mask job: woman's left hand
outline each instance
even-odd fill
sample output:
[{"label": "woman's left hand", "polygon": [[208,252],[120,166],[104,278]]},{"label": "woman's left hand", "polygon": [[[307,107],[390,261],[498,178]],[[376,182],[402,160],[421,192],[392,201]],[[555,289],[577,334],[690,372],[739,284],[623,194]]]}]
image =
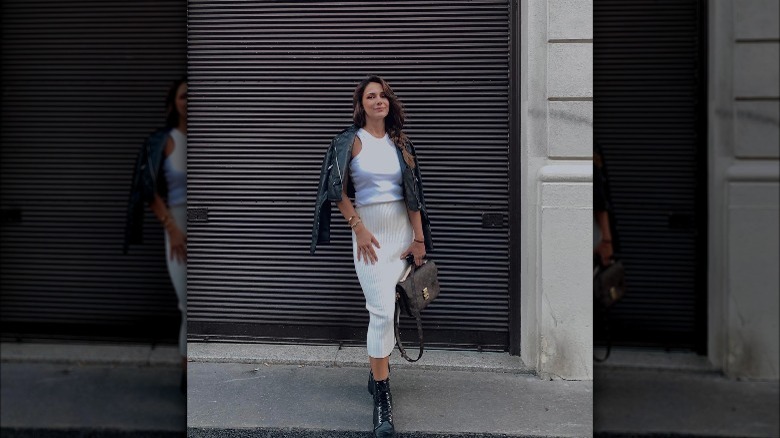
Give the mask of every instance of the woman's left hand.
[{"label": "woman's left hand", "polygon": [[402,254],[400,258],[405,259],[409,254],[413,255],[415,264],[418,267],[422,265],[426,252],[424,243],[417,242],[413,242]]}]

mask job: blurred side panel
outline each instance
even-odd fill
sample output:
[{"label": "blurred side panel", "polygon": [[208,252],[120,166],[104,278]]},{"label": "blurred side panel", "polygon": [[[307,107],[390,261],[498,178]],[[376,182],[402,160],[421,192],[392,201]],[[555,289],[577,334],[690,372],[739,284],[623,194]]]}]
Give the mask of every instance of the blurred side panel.
[{"label": "blurred side panel", "polygon": [[651,348],[680,348],[705,354],[706,350],[707,255],[707,114],[706,3],[702,0],[599,0],[594,3],[594,139],[601,147],[608,177],[619,251],[626,268],[627,295],[611,312],[611,331],[615,345]]},{"label": "blurred side panel", "polygon": [[1,309],[3,339],[27,338],[176,342],[179,313],[165,265],[162,232],[149,211],[145,220],[145,244],[133,246],[127,256],[122,253],[125,214],[135,157],[145,135],[164,124],[164,101],[168,84],[186,71],[186,2],[180,0],[116,2],[60,0],[2,0],[2,187],[1,194],[2,210],[2,276]]},{"label": "blurred side panel", "polygon": [[710,144],[709,215],[711,220],[709,266],[709,358],[730,377],[777,380],[780,376],[780,343],[778,322],[780,290],[780,252],[778,248],[780,213],[780,85],[778,66],[780,62],[780,4],[775,0],[746,0],[731,2],[710,2],[709,27],[710,86],[709,90]]}]

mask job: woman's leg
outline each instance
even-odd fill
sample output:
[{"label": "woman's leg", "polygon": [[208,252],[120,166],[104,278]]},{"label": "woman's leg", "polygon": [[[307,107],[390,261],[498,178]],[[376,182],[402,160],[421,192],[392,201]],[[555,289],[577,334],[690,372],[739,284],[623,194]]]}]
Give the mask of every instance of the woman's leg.
[{"label": "woman's leg", "polygon": [[[181,313],[181,321],[179,335],[179,347],[180,353],[183,359],[183,366],[186,366],[186,332],[187,328],[186,317],[187,288],[186,281],[186,274],[187,272],[186,263],[179,260],[171,260],[170,253],[170,245],[168,233],[166,231],[165,236],[165,256],[170,277],[176,294],[178,299],[178,307]],[[170,212],[180,229],[186,234],[186,209],[184,205],[171,207]]]},{"label": "woman's leg", "polygon": [[374,358],[381,363],[381,369],[374,370],[376,376],[383,377],[387,375],[388,357],[394,348],[395,286],[406,266],[406,262],[400,258],[400,254],[407,248],[413,238],[413,234],[403,201],[358,207],[357,211],[363,222],[379,241],[381,246],[375,249],[378,259],[377,264],[367,264],[362,260],[357,260],[357,242],[353,234],[353,259],[356,271],[366,302],[366,308],[369,313],[369,324],[367,332],[367,352],[369,357]]},{"label": "woman's leg", "polygon": [[358,278],[366,300],[366,308],[369,312],[369,326],[367,332],[367,351],[371,368],[369,379],[368,391],[372,394],[374,403],[373,421],[375,437],[395,437],[392,413],[392,399],[389,382],[389,358],[394,346],[395,285],[406,266],[400,255],[411,242],[413,235],[403,201],[358,207],[357,211],[365,225],[374,235],[380,243],[381,247],[376,249],[378,259],[376,264],[368,264],[357,260],[357,243],[353,234],[353,257]]},{"label": "woman's leg", "polygon": [[369,357],[370,366],[375,380],[386,380],[389,376],[389,356],[382,358],[375,358]]},{"label": "woman's leg", "polygon": [[[168,233],[165,231],[165,253],[169,274],[176,294],[178,299],[178,307],[181,313],[181,321],[179,333],[179,350],[182,357],[181,361],[182,365],[182,372],[180,384],[180,390],[186,394],[186,367],[187,363],[186,350],[186,332],[187,328],[186,317],[186,296],[187,292],[186,281],[186,263],[179,260],[171,260],[170,255],[170,242]],[[186,234],[186,209],[183,205],[170,208],[171,213],[179,228]]]}]

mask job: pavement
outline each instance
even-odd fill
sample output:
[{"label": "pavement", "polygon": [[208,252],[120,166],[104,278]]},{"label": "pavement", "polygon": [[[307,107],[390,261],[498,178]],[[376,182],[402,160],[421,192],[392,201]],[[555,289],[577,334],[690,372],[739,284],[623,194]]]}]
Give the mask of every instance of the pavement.
[{"label": "pavement", "polygon": [[177,346],[77,344],[0,343],[0,436],[5,437],[148,437],[180,437],[186,434],[186,397],[180,392],[181,362]]},{"label": "pavement", "polygon": [[[368,365],[364,348],[239,344],[189,343],[188,437],[369,437],[372,426],[372,400],[367,391]],[[503,353],[488,353],[427,350],[420,363],[408,364],[395,352],[391,357],[391,385],[393,393],[395,425],[400,437],[582,437],[592,435],[592,381],[543,380],[532,374],[519,358]]]},{"label": "pavement", "polygon": [[[371,399],[366,391],[367,367],[364,349],[356,347],[207,343],[189,343],[189,392],[186,399],[179,391],[180,359],[175,346],[2,343],[0,349],[0,437],[170,437],[187,435],[193,437],[368,437],[371,424]],[[420,363],[408,364],[395,352],[391,358],[396,423],[400,437],[564,437],[579,436],[616,437],[780,437],[780,384],[776,381],[748,381],[727,378],[709,365],[705,357],[685,352],[615,349],[608,361],[594,365],[594,381],[541,380],[518,358],[507,354],[428,350]]]},{"label": "pavement", "polygon": [[594,429],[596,437],[780,437],[780,385],[778,381],[753,381],[728,378],[710,365],[706,357],[687,352],[670,352],[646,350],[616,349],[608,360],[594,365]]}]

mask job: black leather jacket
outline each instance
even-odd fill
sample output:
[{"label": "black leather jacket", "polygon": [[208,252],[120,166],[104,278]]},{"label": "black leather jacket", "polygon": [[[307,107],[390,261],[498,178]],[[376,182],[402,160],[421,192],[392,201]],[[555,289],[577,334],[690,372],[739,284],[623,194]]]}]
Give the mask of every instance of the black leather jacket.
[{"label": "black leather jacket", "polygon": [[127,211],[123,252],[127,254],[130,244],[143,244],[143,230],[144,210],[145,206],[153,201],[155,193],[159,194],[164,200],[167,196],[167,184],[162,171],[163,152],[171,130],[169,127],[154,132],[146,138],[143,145],[137,154],[128,204]]},{"label": "black leather jacket", "polygon": [[[331,202],[339,202],[342,198],[342,182],[348,170],[352,156],[352,146],[359,127],[353,124],[334,137],[323,161],[316,201],[312,233],[311,252],[313,254],[318,243],[330,243]],[[404,160],[400,149],[396,149],[402,172],[402,181],[404,198],[408,209],[421,212],[422,225],[426,251],[433,251],[429,221],[416,154],[413,144],[409,141],[405,146],[414,157],[415,168],[411,170]],[[350,178],[347,189],[347,195],[354,198],[354,187]]]}]

